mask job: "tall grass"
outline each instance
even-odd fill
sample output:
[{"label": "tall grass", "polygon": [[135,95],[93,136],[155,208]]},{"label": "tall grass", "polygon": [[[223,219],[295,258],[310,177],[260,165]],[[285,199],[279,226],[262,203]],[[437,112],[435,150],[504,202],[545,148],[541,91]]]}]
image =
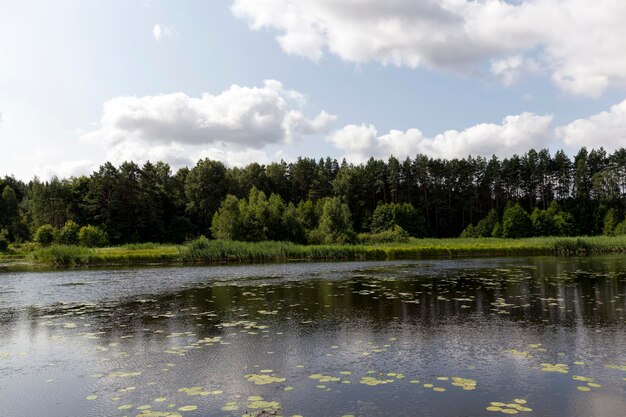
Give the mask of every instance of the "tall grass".
[{"label": "tall grass", "polygon": [[61,245],[54,245],[52,246],[36,249],[28,254],[28,259],[34,263],[52,266],[73,266],[93,264],[94,258],[93,259],[94,250],[85,247]]},{"label": "tall grass", "polygon": [[274,262],[291,260],[300,261],[327,260],[374,260],[397,259],[449,258],[492,256],[541,255],[557,255],[564,256],[619,252],[626,252],[626,236],[610,237],[599,236],[597,237],[575,237],[569,238],[543,237],[520,239],[507,239],[491,238],[411,239],[407,242],[395,243],[373,243],[353,245],[299,245],[287,242],[247,242],[212,240],[202,237],[185,245],[137,244],[106,248],[89,249],[83,247],[59,245],[36,249],[28,254],[28,259],[33,263],[54,266],[158,264],[268,262]]}]

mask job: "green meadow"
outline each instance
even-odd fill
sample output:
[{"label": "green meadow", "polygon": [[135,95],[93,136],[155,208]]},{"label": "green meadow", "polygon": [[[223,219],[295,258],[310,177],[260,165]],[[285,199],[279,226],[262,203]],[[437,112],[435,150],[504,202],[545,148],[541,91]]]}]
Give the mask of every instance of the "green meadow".
[{"label": "green meadow", "polygon": [[566,256],[626,252],[626,236],[596,236],[592,237],[540,237],[517,239],[485,238],[411,239],[407,242],[397,243],[342,245],[302,245],[286,242],[241,242],[200,238],[182,245],[153,244],[149,243],[100,248],[89,248],[78,246],[56,245],[42,247],[32,244],[12,247],[4,254],[0,255],[0,263],[19,263],[36,266],[51,266],[55,267],[172,264],[252,263],[257,262],[371,260],[446,258],[536,255]]}]

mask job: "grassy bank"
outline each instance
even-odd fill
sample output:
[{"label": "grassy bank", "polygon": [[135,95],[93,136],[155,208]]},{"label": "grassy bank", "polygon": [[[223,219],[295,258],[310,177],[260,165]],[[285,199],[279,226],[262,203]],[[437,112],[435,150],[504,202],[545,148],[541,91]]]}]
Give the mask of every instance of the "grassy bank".
[{"label": "grassy bank", "polygon": [[300,245],[284,242],[263,242],[253,243],[199,239],[184,245],[139,244],[104,248],[90,248],[56,245],[43,248],[32,247],[22,248],[18,255],[12,255],[12,260],[20,259],[33,265],[58,266],[134,265],[149,264],[173,264],[263,262],[333,260],[376,260],[399,259],[446,258],[492,256],[539,255],[581,255],[599,253],[626,252],[626,236],[612,237],[595,237],[504,239],[489,238],[481,239],[414,239],[404,243],[356,245]]}]

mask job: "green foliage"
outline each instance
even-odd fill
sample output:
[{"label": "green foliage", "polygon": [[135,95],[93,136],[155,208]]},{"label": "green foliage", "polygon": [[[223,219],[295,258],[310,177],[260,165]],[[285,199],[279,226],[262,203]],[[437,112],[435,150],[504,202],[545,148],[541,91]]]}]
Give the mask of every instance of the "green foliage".
[{"label": "green foliage", "polygon": [[52,244],[56,240],[57,236],[57,231],[52,225],[48,224],[44,224],[37,229],[34,236],[34,240],[38,243],[43,246],[48,246]]},{"label": "green foliage", "polygon": [[247,201],[242,199],[239,204],[240,216],[240,234],[236,240],[249,241],[283,240],[283,234],[281,228],[282,213],[284,210],[284,204],[278,195],[272,195],[269,200],[263,192],[254,187],[250,191]]},{"label": "green foliage", "polygon": [[570,236],[574,234],[574,218],[572,214],[563,211],[559,211],[554,215],[553,220],[556,225],[557,233],[558,236]]},{"label": "green foliage", "polygon": [[20,203],[16,192],[11,186],[6,185],[0,194],[0,229],[4,229],[8,232],[5,238],[9,241],[19,242],[28,239],[29,235],[28,227],[22,219],[20,213]]},{"label": "green foliage", "polygon": [[497,222],[494,226],[491,233],[491,237],[496,238],[501,238],[502,236],[502,227],[500,222]]},{"label": "green foliage", "polygon": [[547,210],[540,210],[536,207],[530,217],[532,223],[534,236],[567,236],[572,234],[574,220],[571,214],[561,211],[555,201],[553,201]]},{"label": "green foliage", "polygon": [[493,237],[500,237],[501,231],[497,229],[498,236],[493,236],[494,228],[500,228],[498,220],[499,218],[496,210],[493,209],[489,211],[487,216],[479,221],[476,226],[469,224],[463,231],[460,236],[462,238],[470,238]]},{"label": "green foliage", "polygon": [[298,215],[297,210],[293,203],[289,203],[283,212],[281,220],[281,228],[283,232],[284,240],[296,243],[306,243],[306,230]]},{"label": "green foliage", "polygon": [[474,238],[478,237],[476,231],[476,229],[473,224],[470,223],[463,231],[460,236],[460,238]]},{"label": "green foliage", "polygon": [[495,209],[491,209],[486,217],[478,222],[476,226],[475,231],[476,237],[491,237],[494,228],[499,221],[499,217],[497,212]]},{"label": "green foliage", "polygon": [[246,242],[215,240],[210,240],[202,236],[184,246],[178,246],[155,244],[134,244],[118,247],[96,248],[92,249],[78,246],[53,245],[48,247],[20,245],[20,252],[31,251],[27,256],[32,262],[54,266],[115,265],[129,265],[149,263],[167,263],[262,262],[296,260],[360,260],[393,259],[448,258],[475,256],[532,255],[574,255],[611,252],[622,253],[626,252],[626,236],[608,237],[604,236],[590,237],[550,237],[514,239],[477,238],[465,239],[411,239],[406,243],[380,241],[356,245],[298,245],[288,242]]},{"label": "green foliage", "polygon": [[220,205],[227,193],[226,174],[226,168],[222,162],[205,159],[199,161],[194,168],[191,169],[186,177],[184,185],[185,194],[188,201],[187,206],[187,210],[195,222],[203,227],[207,227],[210,225],[213,215]]},{"label": "green foliage", "polygon": [[613,233],[615,236],[619,236],[626,235],[626,219],[624,219],[616,226]]},{"label": "green foliage", "polygon": [[410,235],[401,227],[396,225],[390,230],[385,230],[380,232],[374,233],[361,233],[357,235],[357,242],[360,244],[371,244],[394,243],[407,243],[411,239]]},{"label": "green foliage", "polygon": [[301,200],[296,209],[296,213],[299,220],[307,230],[312,230],[317,228],[319,224],[319,219],[321,215],[322,204],[314,204],[312,200]]},{"label": "green foliage", "polygon": [[211,229],[212,234],[216,239],[231,240],[241,240],[242,235],[241,224],[242,221],[240,207],[240,200],[233,195],[227,195],[216,212],[213,217]]},{"label": "green foliage", "polygon": [[78,235],[80,228],[78,224],[71,220],[68,220],[58,233],[58,242],[65,245],[74,245],[78,244]]},{"label": "green foliage", "polygon": [[304,227],[293,204],[286,206],[278,194],[272,194],[268,200],[265,194],[254,187],[249,192],[248,199],[239,199],[233,195],[228,195],[222,202],[218,210],[213,217],[211,229],[213,236],[218,239],[229,240],[248,241],[283,240],[295,242],[304,242],[306,238]]},{"label": "green foliage", "polygon": [[616,228],[619,223],[618,215],[615,209],[611,207],[607,212],[604,218],[603,235],[608,236],[613,236]]},{"label": "green foliage", "polygon": [[533,228],[533,234],[537,236],[552,236],[557,234],[556,226],[552,220],[551,216],[549,216],[546,210],[540,210],[537,208],[535,208],[530,216]]},{"label": "green foliage", "polygon": [[[89,176],[42,181],[36,178],[26,183],[11,177],[0,178],[0,229],[7,229],[10,242],[25,242],[40,225],[49,224],[61,230],[69,218],[81,225],[91,224],[106,230],[113,244],[145,242],[182,242],[190,237],[211,233],[214,214],[229,193],[244,202],[240,208],[241,220],[236,232],[224,233],[229,238],[259,240],[265,239],[303,241],[307,234],[310,242],[325,242],[326,238],[320,228],[320,219],[327,199],[337,197],[349,208],[352,229],[356,232],[383,232],[398,224],[411,236],[449,237],[460,235],[468,219],[482,219],[464,232],[463,236],[487,237],[510,233],[501,218],[498,228],[495,212],[485,215],[485,207],[495,207],[500,215],[507,204],[515,204],[532,214],[531,234],[589,235],[613,232],[621,219],[626,202],[622,192],[626,161],[626,149],[619,149],[611,154],[602,149],[587,150],[583,147],[572,160],[563,150],[552,155],[546,150],[533,150],[503,159],[474,157],[446,160],[420,154],[402,161],[391,156],[387,161],[371,158],[362,165],[329,159],[299,158],[290,164],[283,161],[268,164],[252,163],[244,167],[228,168],[220,162],[203,159],[191,168],[182,168],[173,174],[168,165],[162,162],[139,164],[126,162],[117,167],[107,162]],[[614,216],[603,223],[609,208],[615,208]],[[254,187],[258,197],[250,199],[249,190]],[[556,212],[547,206],[554,201],[559,204]],[[289,203],[295,207],[295,220]],[[534,213],[534,207],[546,208]]]},{"label": "green foliage", "polygon": [[507,238],[517,238],[529,236],[532,232],[532,224],[527,212],[518,204],[508,207],[504,212],[502,222],[502,237]]},{"label": "green foliage", "polygon": [[355,235],[352,227],[350,211],[346,204],[342,202],[339,198],[333,197],[325,200],[321,217],[319,222],[318,233],[322,235],[324,243],[349,243],[354,241]]},{"label": "green foliage", "polygon": [[0,225],[6,226],[16,219],[15,218],[19,216],[18,207],[18,203],[16,194],[12,187],[6,186],[0,195]]},{"label": "green foliage", "polygon": [[42,264],[53,266],[72,266],[94,264],[91,258],[92,253],[90,249],[84,247],[60,245],[53,245],[38,249],[29,254],[30,260]]},{"label": "green foliage", "polygon": [[102,247],[108,245],[108,237],[107,233],[98,227],[92,225],[88,225],[80,228],[78,235],[78,240],[81,246],[90,247]]},{"label": "green foliage", "polygon": [[571,255],[588,254],[592,252],[592,246],[588,242],[580,238],[575,239],[559,239],[554,242],[554,253],[560,255]]},{"label": "green foliage", "polygon": [[394,209],[396,205],[394,204],[379,204],[374,211],[371,218],[370,223],[370,228],[372,232],[377,233],[382,231],[391,230],[396,224],[395,211]]},{"label": "green foliage", "polygon": [[425,234],[425,221],[423,217],[413,205],[407,203],[401,204],[389,203],[391,204],[379,204],[372,215],[370,224],[372,232],[376,233],[388,230],[393,230],[396,225],[405,230],[409,235],[416,237],[423,237]]}]

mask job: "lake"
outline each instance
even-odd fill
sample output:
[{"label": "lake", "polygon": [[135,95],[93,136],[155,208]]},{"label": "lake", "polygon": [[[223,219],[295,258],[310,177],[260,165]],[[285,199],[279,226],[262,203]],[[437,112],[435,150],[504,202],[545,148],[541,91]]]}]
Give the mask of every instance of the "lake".
[{"label": "lake", "polygon": [[625,417],[626,409],[626,255],[571,258],[541,257],[489,259],[285,264],[196,267],[177,267],[0,273],[0,417],[60,416],[301,416],[406,416],[469,417],[514,414],[547,417]]}]

